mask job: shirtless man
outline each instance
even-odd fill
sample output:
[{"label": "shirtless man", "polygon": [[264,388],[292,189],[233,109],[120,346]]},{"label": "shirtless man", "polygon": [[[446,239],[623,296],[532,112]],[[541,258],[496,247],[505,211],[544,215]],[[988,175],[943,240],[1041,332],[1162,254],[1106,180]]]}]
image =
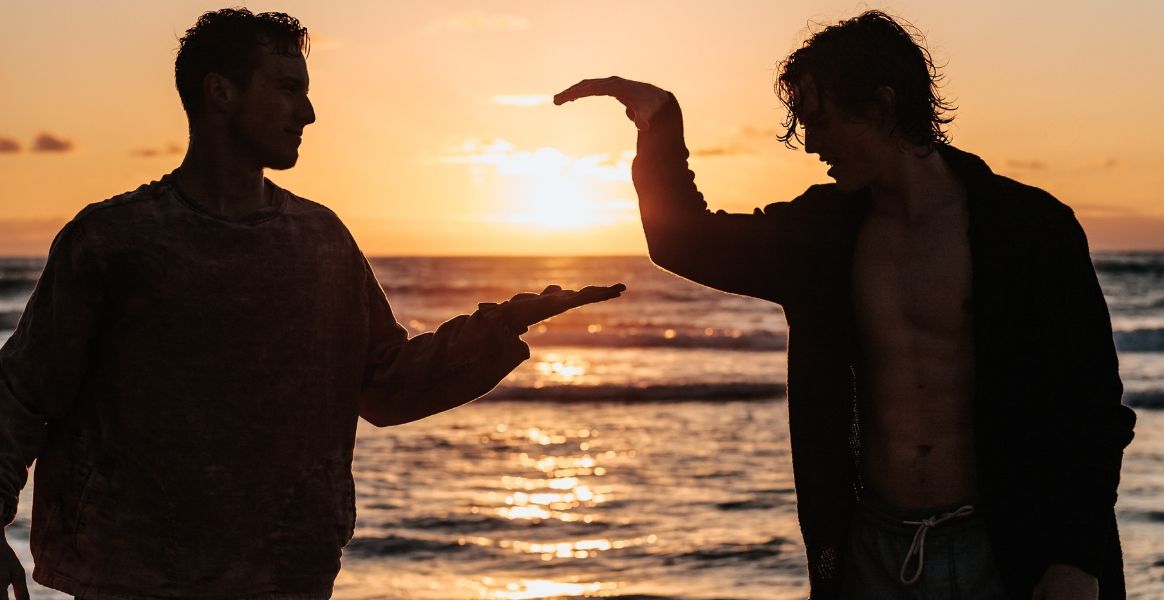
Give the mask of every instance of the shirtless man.
[{"label": "shirtless man", "polygon": [[951,120],[934,84],[936,72],[920,40],[883,12],[871,11],[818,32],[782,64],[777,90],[789,111],[783,142],[799,141],[828,165],[834,184],[813,186],[793,202],[777,203],[748,215],[709,212],[688,169],[679,105],[671,94],[649,84],[614,77],[582,81],[554,98],[558,104],[589,96],[612,96],[621,102],[640,131],[633,173],[651,257],[660,266],[707,286],[782,303],[789,323],[789,411],[799,514],[807,551],[813,598],[1123,598],[1121,555],[1113,508],[1123,447],[1130,441],[1134,415],[1120,403],[1121,391],[1108,314],[1088,256],[1085,238],[1070,210],[1044,192],[993,174],[979,158],[949,146],[942,127]]}]

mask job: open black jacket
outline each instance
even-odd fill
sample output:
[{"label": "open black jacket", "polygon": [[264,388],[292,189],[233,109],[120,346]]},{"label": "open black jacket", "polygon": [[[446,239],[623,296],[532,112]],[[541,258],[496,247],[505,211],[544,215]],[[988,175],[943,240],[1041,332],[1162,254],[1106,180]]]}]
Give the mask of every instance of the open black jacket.
[{"label": "open black jacket", "polygon": [[[1089,256],[1085,235],[1070,209],[1045,192],[994,174],[980,158],[945,145],[937,149],[968,189],[973,280],[972,301],[976,353],[975,420],[981,502],[1009,597],[1026,599],[1050,563],[1069,563],[1099,577],[1101,599],[1125,597],[1122,558],[1114,511],[1123,448],[1131,441],[1135,415],[1121,403],[1122,390],[1107,308]],[[841,597],[844,546],[854,506],[861,494],[859,406],[853,348],[852,274],[855,237],[871,203],[868,191],[845,194],[832,185],[814,185],[798,198],[739,215],[708,211],[688,166],[680,109],[673,99],[639,136],[633,175],[652,261],[671,272],[716,289],[766,299],[783,305],[789,325],[788,407],[799,517],[808,557],[813,599]]]}]

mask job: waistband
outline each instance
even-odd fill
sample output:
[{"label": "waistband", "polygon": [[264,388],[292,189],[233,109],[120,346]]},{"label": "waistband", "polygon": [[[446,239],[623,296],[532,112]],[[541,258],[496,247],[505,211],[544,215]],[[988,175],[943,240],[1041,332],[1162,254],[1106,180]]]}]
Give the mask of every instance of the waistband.
[{"label": "waistband", "polygon": [[[948,514],[955,513],[964,506],[960,504],[936,509],[917,510],[897,508],[868,490],[864,490],[857,506],[857,514],[865,521],[881,529],[900,533],[907,536],[913,536],[921,522],[935,519]],[[974,511],[943,522],[932,530],[934,534],[950,532],[951,533],[982,525],[983,517],[976,505]]]}]

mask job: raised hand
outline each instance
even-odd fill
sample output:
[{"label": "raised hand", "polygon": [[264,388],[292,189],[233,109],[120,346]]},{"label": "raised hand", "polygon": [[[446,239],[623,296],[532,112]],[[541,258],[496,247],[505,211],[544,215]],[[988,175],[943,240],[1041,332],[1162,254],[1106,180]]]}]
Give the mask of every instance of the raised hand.
[{"label": "raised hand", "polygon": [[617,284],[610,286],[588,286],[580,290],[564,290],[558,285],[549,285],[541,294],[529,293],[519,293],[500,307],[505,312],[505,322],[517,329],[523,329],[574,308],[584,305],[616,298],[626,289],[624,284]]},{"label": "raised hand", "polygon": [[626,115],[634,122],[639,130],[648,130],[652,119],[670,99],[670,93],[650,84],[626,79],[616,76],[599,79],[586,79],[555,95],[554,102],[557,106],[583,97],[600,96],[612,96],[626,107]]}]

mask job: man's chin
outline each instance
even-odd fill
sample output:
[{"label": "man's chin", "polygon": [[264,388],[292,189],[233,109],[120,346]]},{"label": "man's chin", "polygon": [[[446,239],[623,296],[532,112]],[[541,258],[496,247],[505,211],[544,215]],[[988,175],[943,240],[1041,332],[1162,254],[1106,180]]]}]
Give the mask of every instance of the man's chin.
[{"label": "man's chin", "polygon": [[834,176],[835,186],[839,192],[849,193],[856,192],[865,187],[864,185],[847,178],[835,178]]},{"label": "man's chin", "polygon": [[273,170],[286,170],[295,166],[299,157],[297,155],[292,157],[276,160],[269,161],[265,168]]}]

